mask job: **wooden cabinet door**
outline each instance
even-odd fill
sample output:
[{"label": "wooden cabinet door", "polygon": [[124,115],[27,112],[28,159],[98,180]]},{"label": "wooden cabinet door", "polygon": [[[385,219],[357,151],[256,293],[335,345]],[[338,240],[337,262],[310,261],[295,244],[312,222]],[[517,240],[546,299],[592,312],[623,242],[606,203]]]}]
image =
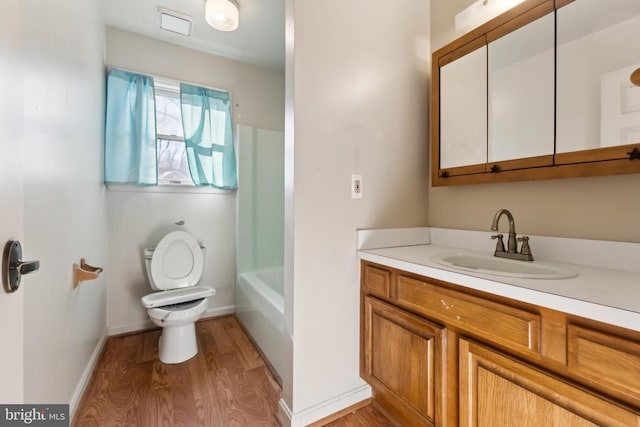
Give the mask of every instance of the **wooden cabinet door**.
[{"label": "wooden cabinet door", "polygon": [[403,425],[422,426],[444,425],[442,421],[445,396],[443,385],[442,371],[444,364],[442,328],[418,317],[405,312],[372,297],[364,297],[364,326],[363,371],[364,378],[373,387],[376,401],[394,418]]},{"label": "wooden cabinet door", "polygon": [[460,368],[459,386],[460,390],[460,426],[488,427],[503,426],[535,427],[602,426],[640,426],[640,415],[636,410],[620,406],[601,396],[589,392],[560,378],[474,342],[461,339],[459,348]]}]

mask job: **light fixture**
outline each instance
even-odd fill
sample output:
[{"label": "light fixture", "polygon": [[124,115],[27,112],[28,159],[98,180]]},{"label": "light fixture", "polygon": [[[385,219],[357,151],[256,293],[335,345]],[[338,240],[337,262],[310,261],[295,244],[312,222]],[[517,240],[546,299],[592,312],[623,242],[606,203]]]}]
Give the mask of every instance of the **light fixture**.
[{"label": "light fixture", "polygon": [[463,31],[465,32],[477,27],[503,13],[520,3],[521,3],[525,0],[478,0],[470,6],[463,10],[455,16],[455,29],[458,31]]},{"label": "light fixture", "polygon": [[239,8],[238,3],[234,0],[206,0],[205,11],[205,19],[210,26],[221,31],[233,31],[237,29],[239,24]]}]

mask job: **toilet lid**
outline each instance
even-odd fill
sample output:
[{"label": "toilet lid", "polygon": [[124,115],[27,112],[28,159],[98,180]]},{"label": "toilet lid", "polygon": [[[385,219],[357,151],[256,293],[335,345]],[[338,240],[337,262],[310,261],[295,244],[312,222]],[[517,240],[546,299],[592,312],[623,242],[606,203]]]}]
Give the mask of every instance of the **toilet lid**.
[{"label": "toilet lid", "polygon": [[174,289],[195,286],[200,280],[203,270],[203,255],[199,243],[189,233],[182,231],[175,231],[168,234],[159,242],[154,251],[151,261],[151,274],[156,287],[161,290]]}]

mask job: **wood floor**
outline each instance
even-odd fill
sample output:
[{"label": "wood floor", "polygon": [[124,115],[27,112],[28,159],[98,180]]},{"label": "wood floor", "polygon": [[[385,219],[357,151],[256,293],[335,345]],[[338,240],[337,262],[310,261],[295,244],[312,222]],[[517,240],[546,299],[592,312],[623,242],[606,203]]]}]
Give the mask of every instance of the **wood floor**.
[{"label": "wood floor", "polygon": [[[274,416],[277,410],[281,390],[255,348],[233,316],[197,322],[196,327],[200,352],[192,360],[176,365],[166,365],[159,362],[157,344],[160,330],[110,338],[107,342],[97,368],[74,417],[73,426],[81,427],[98,426],[166,426],[243,427],[278,426]],[[371,407],[371,405],[327,425],[334,427],[350,427],[393,426],[389,421]]]},{"label": "wood floor", "polygon": [[380,427],[394,427],[394,424],[389,421],[386,417],[370,405],[368,405],[354,412],[331,423],[325,425],[325,427],[373,427],[371,426]]}]

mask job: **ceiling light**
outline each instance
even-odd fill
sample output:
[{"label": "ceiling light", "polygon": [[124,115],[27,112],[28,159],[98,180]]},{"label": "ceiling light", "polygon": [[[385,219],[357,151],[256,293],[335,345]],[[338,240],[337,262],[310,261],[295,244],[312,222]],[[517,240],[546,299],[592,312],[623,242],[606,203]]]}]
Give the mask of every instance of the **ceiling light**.
[{"label": "ceiling light", "polygon": [[239,10],[238,3],[234,0],[206,0],[205,13],[205,19],[210,26],[221,31],[233,31],[237,29],[239,24]]},{"label": "ceiling light", "polygon": [[191,36],[193,27],[193,18],[190,16],[160,7],[158,7],[158,24],[161,29],[187,36]]},{"label": "ceiling light", "polygon": [[525,0],[478,0],[455,16],[455,29],[458,31],[468,31],[479,26],[505,12],[518,4],[523,2]]}]

